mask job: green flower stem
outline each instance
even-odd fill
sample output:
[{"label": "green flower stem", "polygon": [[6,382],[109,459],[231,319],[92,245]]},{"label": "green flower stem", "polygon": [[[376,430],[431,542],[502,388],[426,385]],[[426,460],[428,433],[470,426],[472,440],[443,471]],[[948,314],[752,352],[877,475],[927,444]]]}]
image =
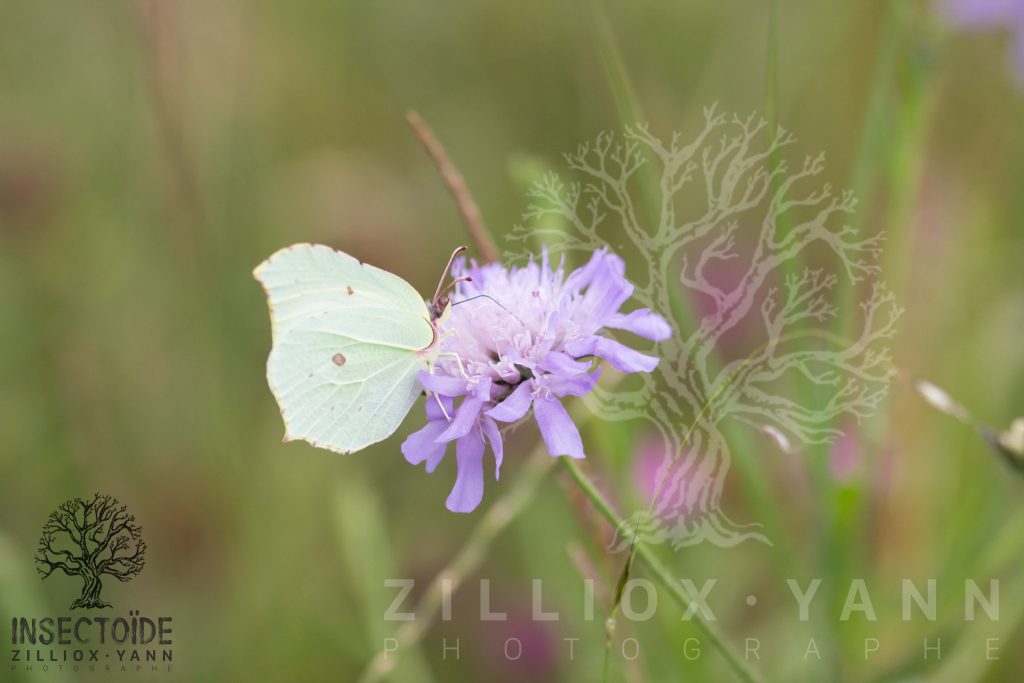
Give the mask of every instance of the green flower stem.
[{"label": "green flower stem", "polygon": [[[725,638],[713,625],[702,618],[698,613],[693,616],[693,623],[724,657],[739,679],[748,683],[758,683],[765,680],[735,652]],[[635,555],[641,559],[648,568],[653,578],[668,591],[675,602],[685,610],[690,607],[691,602],[669,570],[647,545],[637,539],[634,543]],[[581,470],[573,458],[559,457],[560,463],[602,516],[617,529],[623,528],[626,521],[616,513],[608,502]]]}]

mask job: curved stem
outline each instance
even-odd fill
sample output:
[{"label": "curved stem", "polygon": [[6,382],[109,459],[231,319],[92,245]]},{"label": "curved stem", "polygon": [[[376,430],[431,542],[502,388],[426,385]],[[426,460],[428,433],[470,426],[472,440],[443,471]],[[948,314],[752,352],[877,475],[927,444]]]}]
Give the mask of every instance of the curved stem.
[{"label": "curved stem", "polygon": [[414,111],[409,111],[406,116],[408,123],[431,157],[444,183],[455,200],[464,224],[476,247],[479,255],[486,262],[500,262],[500,254],[485,226],[479,209],[468,189],[462,176],[451,161],[440,142],[420,115]]}]

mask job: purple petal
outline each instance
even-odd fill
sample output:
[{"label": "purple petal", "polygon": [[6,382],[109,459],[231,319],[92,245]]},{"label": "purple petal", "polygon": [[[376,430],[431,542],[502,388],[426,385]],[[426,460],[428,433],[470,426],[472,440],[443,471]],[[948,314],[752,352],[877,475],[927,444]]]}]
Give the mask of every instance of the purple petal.
[{"label": "purple petal", "polygon": [[446,429],[435,438],[438,443],[445,443],[465,436],[475,426],[485,399],[472,395],[465,398],[457,409],[451,422],[446,425]]},{"label": "purple petal", "polygon": [[414,466],[426,461],[426,472],[432,472],[443,458],[447,447],[447,443],[439,444],[434,440],[447,426],[445,422],[430,421],[424,427],[408,436],[401,446],[401,451],[406,460]]},{"label": "purple petal", "polygon": [[463,378],[431,374],[425,371],[420,371],[418,377],[420,384],[428,391],[445,396],[449,396],[453,397],[463,395],[467,392],[466,382]]},{"label": "purple petal", "polygon": [[564,287],[567,291],[578,293],[592,282],[595,272],[601,267],[601,263],[606,254],[606,250],[603,249],[595,251],[590,260],[583,266],[572,272],[565,280]]},{"label": "purple petal", "polygon": [[487,416],[503,422],[513,422],[523,417],[529,409],[532,401],[532,385],[528,380],[520,384],[510,395],[485,413]]},{"label": "purple petal", "polygon": [[[454,403],[453,398],[432,393],[426,397],[425,404],[425,411],[428,420],[435,421],[442,420],[446,423],[454,412]],[[443,412],[441,407],[443,405]]]},{"label": "purple petal", "polygon": [[594,355],[607,361],[618,370],[625,373],[642,372],[650,372],[657,366],[659,358],[643,354],[616,341],[595,335],[584,339],[567,342],[565,346],[567,352],[575,356]]},{"label": "purple petal", "polygon": [[461,437],[468,433],[477,422],[483,404],[489,400],[489,396],[491,383],[489,378],[483,378],[479,383],[473,393],[468,395],[458,407],[452,420],[448,425],[447,429],[436,438],[438,442],[447,442]]},{"label": "purple petal", "polygon": [[472,511],[481,503],[483,492],[483,459],[484,443],[479,430],[475,429],[456,441],[457,475],[456,481],[446,501],[446,507],[453,512],[467,513]]},{"label": "purple petal", "polygon": [[501,435],[497,425],[492,419],[485,417],[481,420],[481,425],[482,431],[494,454],[495,462],[495,478],[497,481],[500,477],[500,469],[503,459],[503,443]]},{"label": "purple petal", "polygon": [[594,355],[597,342],[600,337],[599,335],[591,335],[578,339],[568,340],[564,343],[564,347],[567,353],[575,357],[581,357]]},{"label": "purple petal", "polygon": [[550,455],[555,456],[565,455],[574,458],[585,458],[579,431],[560,402],[555,399],[534,401],[534,414],[544,441]]},{"label": "purple petal", "polygon": [[547,385],[555,395],[560,397],[568,395],[577,396],[581,396],[590,392],[596,384],[600,375],[601,368],[597,367],[593,373],[585,373],[570,377],[553,377],[548,380]]},{"label": "purple petal", "polygon": [[624,278],[624,264],[620,258],[611,254],[605,254],[594,271],[592,280],[585,292],[582,304],[586,316],[583,323],[594,330],[604,326],[608,318],[617,312],[633,293],[633,286]]},{"label": "purple petal", "polygon": [[605,324],[607,327],[624,330],[653,341],[662,341],[672,336],[672,329],[664,318],[647,308],[637,310],[625,315],[617,313],[611,316]]},{"label": "purple petal", "polygon": [[559,351],[552,351],[547,354],[539,364],[540,368],[554,374],[565,375],[574,375],[586,372],[590,369],[592,363],[588,361],[577,361],[567,354]]}]

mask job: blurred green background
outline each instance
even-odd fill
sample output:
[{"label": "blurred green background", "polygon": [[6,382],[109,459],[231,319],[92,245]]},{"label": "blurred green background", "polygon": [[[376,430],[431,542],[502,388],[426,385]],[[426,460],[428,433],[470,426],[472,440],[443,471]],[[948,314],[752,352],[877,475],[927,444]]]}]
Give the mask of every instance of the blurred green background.
[{"label": "blurred green background", "polygon": [[[399,435],[351,458],[280,441],[284,429],[263,376],[271,336],[264,298],[251,269],[280,246],[301,241],[325,242],[396,273],[427,292],[452,248],[466,240],[453,204],[403,118],[407,108],[420,110],[460,168],[497,237],[518,222],[535,169],[561,166],[561,153],[636,114],[661,133],[697,134],[703,107],[764,112],[797,134],[796,154],[828,152],[827,181],[859,191],[864,230],[888,232],[884,275],[907,309],[894,350],[900,368],[945,387],[981,419],[1002,428],[1024,412],[1024,192],[1024,94],[1014,86],[1008,30],[960,32],[925,2],[829,0],[622,2],[419,3],[401,0],[51,2],[2,0],[0,14],[0,599],[4,614],[62,614],[79,588],[73,578],[37,579],[31,559],[43,522],[60,501],[100,490],[125,502],[145,527],[148,565],[136,581],[107,588],[116,610],[173,615],[176,671],[150,678],[201,681],[354,680],[394,627],[381,618],[392,595],[382,578],[415,577],[419,592],[452,557],[490,504],[513,484],[534,437],[524,433],[508,446],[502,483],[489,482],[481,510],[467,517],[442,507],[455,473],[451,457],[430,477],[400,458],[401,435],[421,420],[417,409]],[[782,522],[790,554],[754,543],[727,550],[702,546],[664,555],[679,576],[716,576],[718,625],[741,652],[746,637],[762,639],[760,671],[779,681],[1016,681],[1024,664],[1024,486],[967,428],[927,406],[898,381],[882,412],[862,427],[854,474],[807,495],[809,455],[784,456],[765,439],[750,456]],[[432,626],[418,651],[405,650],[397,681],[591,681],[600,677],[604,643],[601,602],[595,622],[582,621],[582,581],[573,559],[588,538],[558,477],[549,477],[455,598],[455,620]],[[722,658],[705,642],[696,662],[685,659],[681,643],[696,632],[663,597],[655,621],[619,625],[618,637],[639,639],[641,658],[612,664],[613,681],[732,680]],[[629,474],[635,438],[613,426],[593,426],[583,432],[593,454],[588,470],[623,508],[637,499]],[[962,579],[1001,578],[1001,620],[962,620]],[[940,620],[900,619],[900,579],[940,580]],[[825,576],[820,612],[800,623],[784,579]],[[879,621],[837,620],[851,578],[867,579]],[[564,614],[558,623],[529,622],[531,578],[545,580],[545,603]],[[479,624],[476,577],[491,578],[493,601],[511,621]],[[731,517],[750,520],[748,478],[736,471],[727,488]],[[531,650],[518,662],[504,661],[502,645],[517,634]],[[60,680],[56,675],[2,668],[1,680]],[[921,661],[923,637],[942,638],[942,660]],[[460,659],[443,659],[443,639],[461,638]],[[985,638],[1001,638],[1001,660],[985,659]],[[614,562],[591,550],[605,580],[614,580]],[[803,659],[812,634],[823,652],[821,663]],[[880,652],[865,662],[863,638],[880,638]],[[751,592],[761,596],[756,611],[743,603]],[[580,638],[570,659],[566,638]]]}]

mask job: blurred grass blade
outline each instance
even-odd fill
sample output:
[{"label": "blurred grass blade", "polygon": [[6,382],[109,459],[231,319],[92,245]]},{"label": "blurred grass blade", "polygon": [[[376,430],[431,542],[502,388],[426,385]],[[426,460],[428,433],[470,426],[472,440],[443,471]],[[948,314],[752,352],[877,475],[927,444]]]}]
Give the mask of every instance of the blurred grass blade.
[{"label": "blurred grass blade", "polygon": [[[369,485],[359,471],[353,468],[338,483],[334,504],[334,519],[338,544],[356,596],[361,602],[361,611],[367,639],[366,650],[369,656],[381,647],[385,639],[392,636],[384,617],[393,597],[393,590],[384,587],[384,578],[403,578],[395,575],[384,506],[374,486]],[[404,645],[395,680],[423,683],[433,680],[421,652],[415,644]]]},{"label": "blurred grass blade", "polygon": [[[519,196],[530,198],[545,178],[556,173],[555,169],[541,157],[522,154],[511,155],[508,164],[508,171]],[[546,245],[554,247],[570,233],[571,225],[565,216],[551,212],[537,217],[536,224],[538,230],[529,232],[522,249],[531,254],[539,254]],[[526,257],[524,253],[513,254],[512,258]],[[512,235],[506,235],[506,240],[512,239]],[[546,244],[544,234],[550,242]]]},{"label": "blurred grass blade", "polygon": [[[23,617],[31,619],[47,616],[49,612],[38,591],[39,582],[38,577],[32,572],[30,559],[33,553],[27,548],[16,548],[12,541],[4,533],[0,531],[0,611],[7,617]],[[38,663],[33,666],[31,671],[24,671],[24,664],[12,670],[8,669],[3,680],[51,682],[72,680],[68,672],[58,671],[56,666],[51,666],[49,671],[44,672]],[[9,674],[14,678],[6,678]]]},{"label": "blurred grass blade", "polygon": [[[958,634],[952,655],[943,658],[943,664],[930,679],[930,683],[971,683],[993,680],[1004,680],[993,674],[993,669],[1014,670],[1008,650],[1014,643],[1014,636],[1024,624],[1024,575],[1021,571],[1020,559],[1024,553],[1024,515],[1019,514],[996,536],[995,540],[981,556],[978,576],[998,576],[1000,589],[998,619],[992,620],[983,615],[973,621],[964,621],[965,628]],[[990,660],[986,654],[990,639],[996,639],[997,655]],[[992,572],[983,570],[1000,569]]]}]

